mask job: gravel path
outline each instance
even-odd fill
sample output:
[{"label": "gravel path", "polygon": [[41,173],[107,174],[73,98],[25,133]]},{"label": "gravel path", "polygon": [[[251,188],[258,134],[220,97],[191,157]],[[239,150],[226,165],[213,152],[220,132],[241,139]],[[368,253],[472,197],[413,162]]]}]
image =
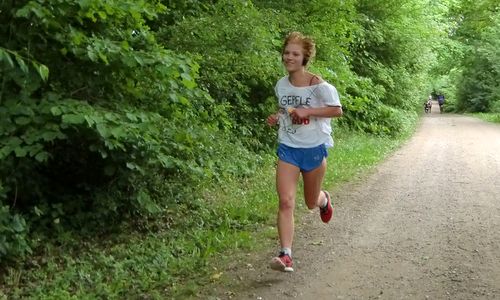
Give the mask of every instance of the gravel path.
[{"label": "gravel path", "polygon": [[[404,146],[376,168],[372,173],[333,192],[337,204],[333,221],[326,225],[322,224],[315,211],[307,215],[297,227],[294,249],[294,273],[281,273],[267,269],[267,261],[256,261],[234,275],[234,284],[230,284],[219,298],[244,299],[426,299],[500,299],[500,126],[464,116],[433,113],[425,116],[416,134]],[[275,253],[268,252],[269,258]]]}]

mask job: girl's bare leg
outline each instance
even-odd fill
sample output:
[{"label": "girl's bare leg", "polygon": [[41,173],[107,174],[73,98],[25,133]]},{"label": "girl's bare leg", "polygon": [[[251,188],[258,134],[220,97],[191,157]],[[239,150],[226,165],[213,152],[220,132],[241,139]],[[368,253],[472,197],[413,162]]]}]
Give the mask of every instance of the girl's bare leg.
[{"label": "girl's bare leg", "polygon": [[325,158],[319,167],[311,171],[302,173],[304,185],[304,194],[305,202],[308,208],[311,209],[324,205],[326,200],[325,194],[321,192],[321,188],[326,169],[327,164]]},{"label": "girl's bare leg", "polygon": [[293,165],[280,160],[278,160],[276,175],[276,184],[279,200],[278,223],[278,230],[280,242],[282,248],[292,248],[294,232],[294,216],[295,200],[298,181],[300,173],[300,169]]}]

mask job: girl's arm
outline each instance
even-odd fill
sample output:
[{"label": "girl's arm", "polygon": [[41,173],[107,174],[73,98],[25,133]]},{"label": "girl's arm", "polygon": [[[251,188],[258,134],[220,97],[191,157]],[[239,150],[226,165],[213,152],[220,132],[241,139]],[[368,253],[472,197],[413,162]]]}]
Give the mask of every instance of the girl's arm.
[{"label": "girl's arm", "polygon": [[322,117],[326,118],[341,117],[343,113],[342,107],[340,106],[326,106],[328,107],[310,108],[295,108],[292,112],[291,110],[290,115],[293,117],[301,118],[316,117]]}]

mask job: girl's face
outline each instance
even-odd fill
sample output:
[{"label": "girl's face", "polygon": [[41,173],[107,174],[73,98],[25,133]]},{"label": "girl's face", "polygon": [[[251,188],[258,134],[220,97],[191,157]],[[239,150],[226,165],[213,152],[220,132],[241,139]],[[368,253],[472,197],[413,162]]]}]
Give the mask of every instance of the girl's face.
[{"label": "girl's face", "polygon": [[295,43],[288,43],[285,48],[284,50],[282,60],[283,58],[283,63],[286,69],[289,73],[292,72],[301,70],[305,67],[302,64],[304,59],[303,48],[301,44]]}]

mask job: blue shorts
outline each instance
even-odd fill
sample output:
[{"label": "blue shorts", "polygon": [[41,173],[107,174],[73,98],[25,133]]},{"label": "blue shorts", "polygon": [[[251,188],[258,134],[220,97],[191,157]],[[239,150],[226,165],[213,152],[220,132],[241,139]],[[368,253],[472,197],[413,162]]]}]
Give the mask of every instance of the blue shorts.
[{"label": "blue shorts", "polygon": [[323,161],[323,159],[327,157],[328,153],[324,144],[311,148],[294,148],[280,143],[278,146],[277,153],[278,158],[283,161],[291,164],[298,167],[302,172],[308,172],[313,170],[320,166]]}]

